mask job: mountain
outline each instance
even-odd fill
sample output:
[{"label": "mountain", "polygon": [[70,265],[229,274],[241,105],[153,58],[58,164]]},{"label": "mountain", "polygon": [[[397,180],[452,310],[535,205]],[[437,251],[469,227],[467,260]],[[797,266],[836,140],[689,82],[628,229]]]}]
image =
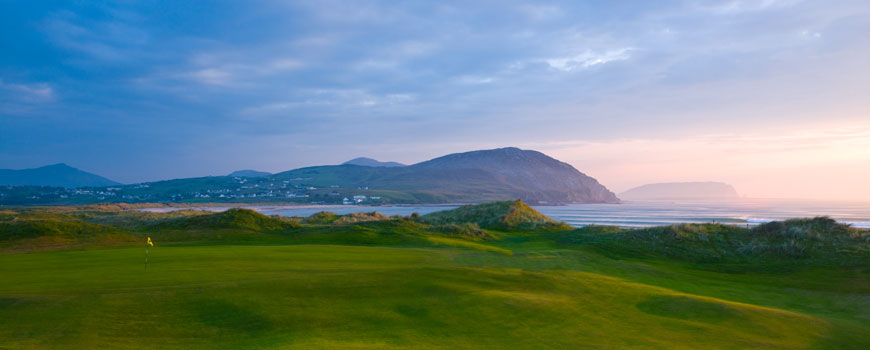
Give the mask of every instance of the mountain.
[{"label": "mountain", "polygon": [[[570,165],[559,161],[539,152],[514,148],[495,149],[452,154],[412,165],[387,167],[349,164],[307,167],[261,177],[219,176],[179,179],[142,183],[96,190],[80,191],[54,188],[0,187],[0,205],[22,205],[79,204],[105,202],[125,202],[129,203],[152,202],[221,202],[244,203],[288,202],[330,204],[360,204],[371,205],[394,204],[479,203],[520,199],[531,204],[596,203],[618,203],[619,199],[596,180],[580,172]],[[68,186],[68,183],[60,184],[52,183],[56,186]],[[94,186],[95,181],[85,185]]]},{"label": "mountain", "polygon": [[519,198],[530,203],[572,203],[577,202],[600,203],[618,203],[619,199],[594,179],[578,171],[571,166],[536,151],[523,150],[516,148],[495,149],[452,154],[408,166],[387,168],[346,164],[335,166],[321,166],[298,169],[274,175],[277,180],[303,179],[307,185],[315,187],[368,188],[384,191],[399,192],[406,201],[420,203],[466,203],[511,200]]},{"label": "mountain", "polygon": [[97,175],[79,170],[62,163],[58,164],[29,169],[16,170],[8,169],[0,169],[0,185],[25,186],[45,186],[75,188],[76,187],[94,187],[119,185],[119,183]]},{"label": "mountain", "polygon": [[272,175],[271,173],[252,170],[239,170],[231,173],[227,176],[236,177],[249,177],[253,178],[269,176]]},{"label": "mountain", "polygon": [[621,198],[629,200],[673,199],[736,199],[738,195],[734,187],[728,184],[719,182],[678,182],[676,183],[657,183],[644,185],[630,189],[620,194]]},{"label": "mountain", "polygon": [[517,198],[527,198],[535,202],[541,201],[562,203],[577,202],[618,203],[619,199],[596,180],[580,172],[570,165],[557,160],[537,151],[509,147],[497,149],[451,154],[413,165],[417,169],[438,173],[448,173],[470,169],[486,173],[480,180],[497,182],[513,189]]},{"label": "mountain", "polygon": [[345,162],[341,165],[354,165],[374,167],[403,167],[407,165],[395,162],[381,162],[371,158],[359,157]]}]

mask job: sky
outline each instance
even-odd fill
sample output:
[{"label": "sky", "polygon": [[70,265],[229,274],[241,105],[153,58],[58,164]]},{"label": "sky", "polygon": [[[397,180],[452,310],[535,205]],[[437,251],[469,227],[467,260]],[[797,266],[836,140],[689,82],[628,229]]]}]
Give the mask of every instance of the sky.
[{"label": "sky", "polygon": [[313,165],[336,164],[360,156],[410,164],[454,152],[512,146],[540,151],[568,163],[617,192],[650,182],[725,181],[747,197],[870,200],[870,34],[870,3],[865,0],[459,1],[116,1],[0,1],[0,168],[22,169],[62,162],[125,183],[224,174],[244,168],[275,172]]}]

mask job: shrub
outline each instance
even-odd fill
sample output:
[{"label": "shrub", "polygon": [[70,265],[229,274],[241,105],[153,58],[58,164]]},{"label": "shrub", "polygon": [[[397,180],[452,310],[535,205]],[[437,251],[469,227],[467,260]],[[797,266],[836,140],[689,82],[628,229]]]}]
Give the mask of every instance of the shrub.
[{"label": "shrub", "polygon": [[338,219],[339,215],[332,212],[320,211],[302,220],[303,223],[314,224],[332,224]]},{"label": "shrub", "polygon": [[454,224],[444,224],[432,226],[432,231],[443,234],[455,236],[460,236],[465,238],[480,239],[488,239],[495,238],[495,236],[488,232],[482,229],[476,223],[470,223]]}]

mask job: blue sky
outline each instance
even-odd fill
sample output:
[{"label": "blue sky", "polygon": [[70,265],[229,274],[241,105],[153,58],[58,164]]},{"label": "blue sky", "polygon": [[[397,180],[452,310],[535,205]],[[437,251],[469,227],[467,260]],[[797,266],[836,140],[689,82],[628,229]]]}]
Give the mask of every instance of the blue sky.
[{"label": "blue sky", "polygon": [[[870,99],[870,4],[866,0],[646,1],[414,1],[324,1],[108,2],[84,1],[0,1],[0,150],[0,168],[24,168],[62,162],[124,182],[223,174],[243,167],[276,172],[303,166],[338,163],[359,156],[412,163],[452,152],[507,146],[541,150],[569,163],[618,190],[652,181],[709,179],[734,182],[760,195],[783,196],[789,188],[765,193],[763,184],[750,181],[761,170],[772,179],[796,168],[819,168],[831,160],[823,154],[869,143]],[[764,153],[781,160],[782,145],[788,145],[795,162],[768,170],[763,160],[698,163],[712,154]],[[870,172],[870,154],[855,151],[835,164],[860,175]],[[808,148],[823,152],[812,162],[798,156]],[[667,173],[661,165],[694,171]],[[845,134],[849,145],[838,144]]]}]

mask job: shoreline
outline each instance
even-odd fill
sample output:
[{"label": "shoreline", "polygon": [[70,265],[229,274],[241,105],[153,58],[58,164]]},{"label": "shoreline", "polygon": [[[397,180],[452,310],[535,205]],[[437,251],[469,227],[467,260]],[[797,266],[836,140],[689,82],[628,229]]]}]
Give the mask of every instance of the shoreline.
[{"label": "shoreline", "polygon": [[326,208],[339,209],[362,208],[417,208],[440,207],[457,207],[469,204],[460,204],[456,203],[446,204],[420,204],[416,205],[412,204],[380,205],[353,205],[331,204],[268,204],[262,203],[252,204],[230,203],[208,203],[212,205],[179,205],[179,203],[173,203],[173,205],[154,207],[132,208],[127,210],[164,213],[181,210],[200,210],[205,211],[220,212],[235,208],[240,208],[253,210],[258,212],[267,211],[283,210],[302,209],[317,209]]},{"label": "shoreline", "polygon": [[[794,215],[781,215],[784,213],[768,213],[764,216],[747,215],[751,213],[732,211],[736,208],[726,208],[709,212],[688,212],[681,214],[657,215],[647,209],[659,207],[636,206],[643,203],[633,203],[617,207],[615,211],[602,205],[598,207],[570,206],[533,206],[545,215],[573,226],[580,227],[591,225],[613,226],[625,228],[636,228],[682,224],[715,223],[739,226],[755,226],[773,221],[781,221],[793,218],[809,218],[817,216],[827,216],[806,212],[793,212]],[[253,210],[266,215],[299,216],[307,216],[319,211],[328,211],[343,214],[354,212],[370,212],[374,211],[390,215],[410,215],[412,211],[419,211],[422,215],[429,211],[424,208],[432,208],[436,211],[455,208],[464,204],[386,205],[377,206],[367,205],[355,205],[305,204],[283,205],[257,203],[259,204],[201,206],[195,205],[179,205],[132,209],[136,211],[164,213],[181,210],[199,210],[213,212],[219,212],[234,208],[243,208]],[[842,223],[863,230],[870,230],[870,217],[859,215],[827,215]],[[679,206],[675,210],[687,209]]]}]

